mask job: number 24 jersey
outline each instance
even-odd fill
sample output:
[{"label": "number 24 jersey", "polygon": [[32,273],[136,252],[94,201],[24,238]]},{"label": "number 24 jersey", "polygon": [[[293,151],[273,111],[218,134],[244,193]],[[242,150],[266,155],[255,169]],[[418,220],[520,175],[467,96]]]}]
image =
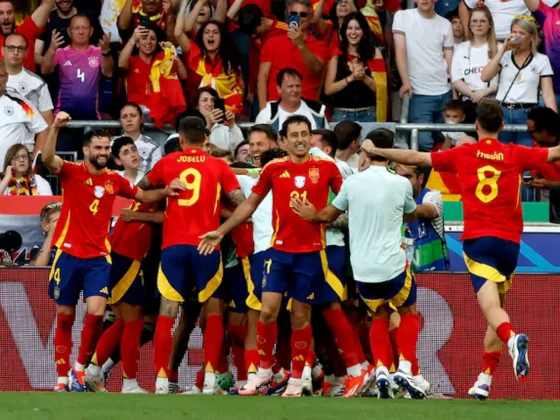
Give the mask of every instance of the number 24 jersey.
[{"label": "number 24 jersey", "polygon": [[179,178],[186,186],[186,190],[175,197],[168,197],[163,226],[163,232],[162,249],[175,245],[190,245],[197,246],[200,242],[200,235],[215,230],[219,227],[221,210],[220,200],[222,193],[227,194],[240,187],[236,177],[232,170],[225,161],[211,156],[198,148],[189,148],[181,152],[177,152],[166,156],[157,162],[153,169],[146,175],[150,183],[155,186],[169,185],[174,179]]},{"label": "number 24 jersey", "polygon": [[263,168],[258,183],[252,188],[252,192],[263,197],[271,190],[273,199],[273,226],[274,232],[272,237],[271,246],[281,251],[293,253],[299,253],[319,251],[325,248],[325,235],[326,225],[312,223],[308,222],[293,212],[291,204],[291,198],[298,198],[303,202],[308,201],[319,211],[327,206],[330,190],[337,194],[341,188],[343,180],[337,165],[332,161],[312,156],[305,163],[293,163],[289,157],[273,160]]},{"label": "number 24 jersey", "polygon": [[454,172],[458,174],[462,197],[464,216],[464,230],[461,240],[491,236],[520,243],[523,227],[522,204],[520,194],[523,172],[539,168],[547,163],[548,153],[547,149],[530,148],[511,144],[505,145],[495,139],[485,138],[474,144],[463,145],[446,151],[431,153],[432,166],[438,172]]}]

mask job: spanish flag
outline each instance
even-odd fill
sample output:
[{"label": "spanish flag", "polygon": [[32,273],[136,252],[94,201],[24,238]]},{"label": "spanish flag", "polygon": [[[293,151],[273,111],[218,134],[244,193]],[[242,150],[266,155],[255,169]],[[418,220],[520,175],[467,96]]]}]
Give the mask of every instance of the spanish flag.
[{"label": "spanish flag", "polygon": [[372,32],[379,41],[383,44],[385,43],[383,33],[383,29],[379,18],[376,12],[374,4],[374,0],[366,0],[365,6],[361,8],[360,12],[365,16],[370,28]]},{"label": "spanish flag", "polygon": [[461,191],[458,176],[456,173],[450,172],[438,172],[432,169],[426,184],[426,188],[440,191],[443,197],[444,201],[461,201]]},{"label": "spanish flag", "polygon": [[225,74],[224,67],[221,59],[219,56],[212,60],[204,56],[196,43],[192,41],[188,65],[190,69],[195,69],[196,73],[202,78],[198,88],[209,86],[216,90],[220,98],[223,99],[226,109],[236,115],[240,113],[243,108],[243,82],[241,69],[231,69]]},{"label": "spanish flag", "polygon": [[152,84],[152,93],[149,104],[150,116],[158,128],[163,128],[164,124],[175,125],[176,119],[179,114],[185,111],[186,105],[182,87],[177,75],[177,54],[174,46],[169,46],[164,49],[163,58],[157,59],[153,62],[150,74],[150,80]]},{"label": "spanish flag", "polygon": [[372,76],[376,84],[376,116],[377,122],[387,122],[388,104],[387,77],[385,63],[383,59],[375,59],[375,58],[366,63],[372,74]]}]

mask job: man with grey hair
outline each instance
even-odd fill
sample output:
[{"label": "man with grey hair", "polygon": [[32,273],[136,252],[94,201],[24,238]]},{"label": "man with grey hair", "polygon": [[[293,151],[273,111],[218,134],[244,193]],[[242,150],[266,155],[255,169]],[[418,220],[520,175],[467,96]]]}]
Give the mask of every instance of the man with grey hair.
[{"label": "man with grey hair", "polygon": [[308,0],[288,0],[287,4],[290,28],[286,36],[278,36],[271,39],[266,43],[261,53],[261,59],[258,80],[258,95],[259,105],[261,110],[266,106],[268,102],[280,99],[280,94],[276,85],[277,74],[285,67],[292,67],[302,75],[302,97],[307,100],[317,101],[322,83],[322,75],[328,56],[328,49],[325,43],[314,38],[309,28],[313,15],[313,8]]}]

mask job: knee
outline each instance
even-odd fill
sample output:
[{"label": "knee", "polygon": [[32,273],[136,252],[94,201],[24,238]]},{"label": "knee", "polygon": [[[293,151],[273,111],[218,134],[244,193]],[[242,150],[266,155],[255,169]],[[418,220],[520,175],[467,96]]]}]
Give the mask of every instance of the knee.
[{"label": "knee", "polygon": [[292,329],[301,329],[306,328],[309,324],[310,318],[308,313],[304,310],[295,310],[293,309],[291,313],[291,323]]},{"label": "knee", "polygon": [[271,305],[264,306],[264,304],[260,315],[260,321],[265,324],[270,324],[274,322],[276,322],[278,315],[278,308],[275,307]]}]

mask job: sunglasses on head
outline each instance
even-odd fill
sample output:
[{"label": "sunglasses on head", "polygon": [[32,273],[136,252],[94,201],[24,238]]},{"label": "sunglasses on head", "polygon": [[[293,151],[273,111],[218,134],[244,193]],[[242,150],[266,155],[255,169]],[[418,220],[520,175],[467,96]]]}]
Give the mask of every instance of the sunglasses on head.
[{"label": "sunglasses on head", "polygon": [[306,18],[310,15],[309,14],[308,12],[298,12],[292,11],[291,13],[290,11],[290,16],[299,16],[301,18]]}]

